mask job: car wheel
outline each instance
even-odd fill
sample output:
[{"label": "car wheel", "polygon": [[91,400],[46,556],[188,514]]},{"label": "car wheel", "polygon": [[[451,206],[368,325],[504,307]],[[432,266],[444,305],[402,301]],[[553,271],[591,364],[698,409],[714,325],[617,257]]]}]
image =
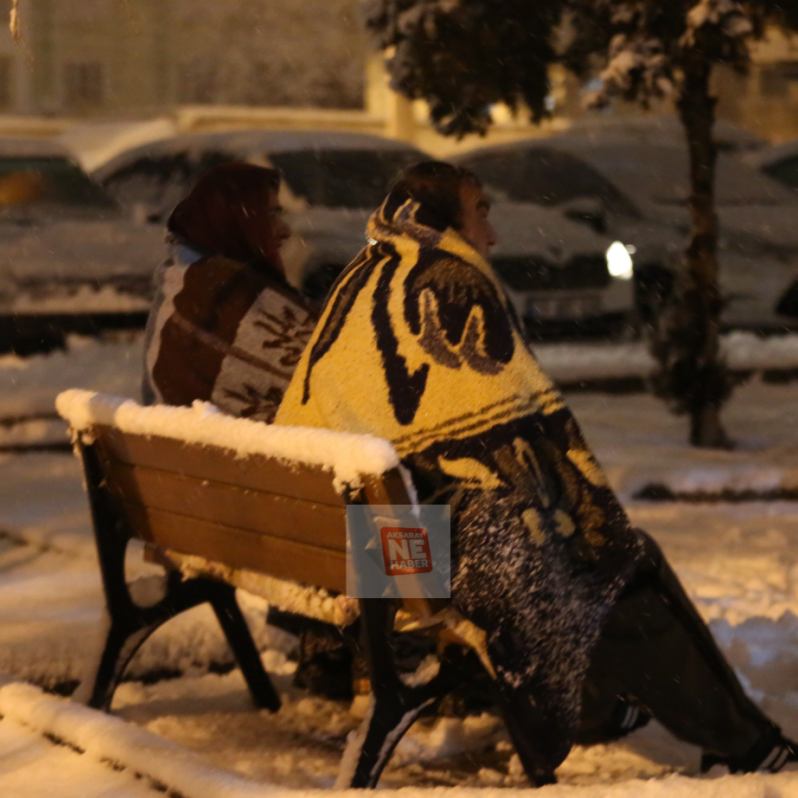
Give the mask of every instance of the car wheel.
[{"label": "car wheel", "polygon": [[612,339],[619,342],[631,342],[640,340],[642,336],[644,327],[640,314],[636,309],[622,316],[618,322],[611,334]]},{"label": "car wheel", "polygon": [[795,281],[788,289],[778,302],[775,310],[778,314],[794,318],[798,318],[798,281]]},{"label": "car wheel", "polygon": [[672,272],[660,264],[654,264],[634,269],[634,289],[635,303],[640,326],[654,328],[662,308],[673,292],[674,276]]}]

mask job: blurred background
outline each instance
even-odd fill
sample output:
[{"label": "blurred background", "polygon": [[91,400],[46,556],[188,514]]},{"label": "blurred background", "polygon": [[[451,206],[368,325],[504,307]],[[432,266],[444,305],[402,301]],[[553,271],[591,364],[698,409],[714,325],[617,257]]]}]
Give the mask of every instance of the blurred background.
[{"label": "blurred background", "polygon": [[[493,123],[485,136],[445,137],[434,131],[424,100],[411,101],[391,90],[381,54],[369,42],[359,0],[288,0],[280,3],[198,0],[85,0],[79,3],[18,0],[21,39],[16,43],[6,27],[0,33],[0,241],[0,351],[23,354],[63,347],[67,334],[142,327],[150,299],[152,270],[162,256],[163,222],[208,165],[237,158],[279,166],[287,177],[283,198],[296,233],[285,256],[289,278],[318,301],[362,244],[363,226],[398,169],[423,157],[455,158],[478,173],[491,192],[500,239],[493,262],[534,339],[596,337],[634,339],[651,326],[672,289],[674,267],[689,234],[687,160],[683,131],[668,100],[643,113],[639,104],[617,102],[602,112],[585,110],[585,98],[600,87],[600,78],[579,80],[557,64],[549,69],[548,118],[538,125],[498,104],[491,108]],[[761,332],[790,330],[798,318],[797,247],[791,221],[798,174],[798,113],[798,44],[776,28],[752,47],[752,65],[745,76],[721,65],[712,72],[718,99],[718,202],[724,236],[720,242],[726,327]],[[8,19],[13,0],[0,0],[0,18]],[[754,276],[751,262],[766,265]]]},{"label": "blurred background", "polygon": [[[794,736],[798,736],[798,115],[798,40],[775,28],[751,45],[751,63],[745,75],[719,64],[711,70],[716,112],[719,289],[722,296],[718,358],[736,389],[723,398],[730,447],[691,447],[685,425],[651,389],[659,363],[649,343],[670,297],[693,226],[687,204],[690,187],[686,136],[670,100],[655,101],[649,111],[618,99],[602,111],[585,110],[586,100],[603,87],[598,75],[579,80],[559,65],[548,69],[547,117],[538,126],[500,104],[489,108],[493,121],[485,136],[445,137],[434,131],[427,104],[392,92],[383,60],[366,33],[361,0],[18,0],[21,36],[15,41],[7,25],[13,2],[0,0],[0,300],[0,717],[0,785],[8,795],[52,795],[36,769],[53,755],[50,742],[12,724],[33,714],[3,701],[2,673],[66,696],[79,683],[104,608],[89,513],[67,426],[53,408],[58,392],[76,387],[140,399],[143,330],[153,293],[152,274],[166,256],[165,221],[206,168],[232,159],[279,167],[284,176],[281,199],[294,232],[283,254],[289,280],[318,302],[364,243],[365,225],[399,169],[427,157],[450,159],[475,170],[487,188],[500,241],[491,260],[530,336],[536,357],[563,391],[632,520],[659,540],[699,610],[754,697]],[[347,736],[365,710],[363,695],[350,706],[310,697],[290,686],[299,643],[265,625],[266,605],[250,597],[245,608],[268,669],[279,678],[286,704],[279,717],[251,711],[241,678],[208,607],[160,630],[133,661],[113,711],[124,718],[195,751],[215,765],[274,786],[330,787]],[[496,715],[429,718],[404,740],[386,782],[390,786],[524,786],[522,769]],[[564,784],[600,784],[698,771],[698,753],[653,724],[617,745],[575,750],[559,774]],[[75,795],[107,794],[90,788],[77,767]],[[132,575],[150,573],[140,562],[130,566]]]}]

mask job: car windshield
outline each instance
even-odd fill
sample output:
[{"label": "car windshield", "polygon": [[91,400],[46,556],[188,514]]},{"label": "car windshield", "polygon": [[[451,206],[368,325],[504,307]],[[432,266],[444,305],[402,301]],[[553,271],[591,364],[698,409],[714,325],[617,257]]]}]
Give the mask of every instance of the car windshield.
[{"label": "car windshield", "polygon": [[798,189],[798,155],[788,157],[767,166],[762,170],[777,180],[793,189]]},{"label": "car windshield", "polygon": [[276,153],[270,154],[269,159],[284,175],[289,188],[296,194],[304,198],[310,205],[334,208],[377,208],[384,200],[391,182],[401,169],[423,160],[424,156],[416,150],[376,150],[372,149],[336,150],[308,150]]},{"label": "car windshield", "polygon": [[[638,202],[648,201],[656,204],[685,205],[689,194],[688,153],[686,147],[649,145],[643,146],[626,142],[585,147],[584,157],[608,179]],[[795,198],[788,189],[732,156],[720,153],[717,162],[716,201],[718,206],[753,205],[775,205],[795,203]]]},{"label": "car windshield", "polygon": [[588,164],[568,154],[543,147],[517,149],[511,148],[465,156],[461,162],[476,173],[489,189],[497,190],[509,200],[548,206],[561,206],[586,197],[598,199],[605,206],[613,212],[635,217],[640,215],[633,204],[610,182]]},{"label": "car windshield", "polygon": [[209,150],[198,154],[185,152],[158,154],[145,154],[118,168],[102,180],[103,185],[122,206],[133,209],[139,205],[153,222],[164,222],[175,206],[192,189],[200,175],[210,168],[231,161],[231,155],[217,150]]},{"label": "car windshield", "polygon": [[77,211],[86,210],[111,209],[116,207],[114,201],[77,166],[65,158],[51,157],[33,158],[0,158],[0,212],[7,213],[37,211],[55,207],[61,214],[65,209]]}]

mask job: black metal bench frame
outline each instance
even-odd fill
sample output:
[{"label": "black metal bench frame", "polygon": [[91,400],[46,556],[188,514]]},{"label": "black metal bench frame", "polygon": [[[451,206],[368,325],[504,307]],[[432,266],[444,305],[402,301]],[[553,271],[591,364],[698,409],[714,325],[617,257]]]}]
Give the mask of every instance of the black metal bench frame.
[{"label": "black metal bench frame", "polygon": [[[219,580],[202,576],[186,578],[177,570],[167,571],[164,597],[151,606],[139,606],[131,595],[125,576],[125,558],[130,540],[135,537],[122,504],[108,488],[108,477],[96,445],[88,438],[77,443],[83,463],[109,623],[102,652],[92,671],[79,689],[80,698],[92,707],[109,712],[114,693],[130,661],[144,641],[159,627],[186,610],[204,603],[210,603],[245,679],[255,705],[276,712],[281,704],[279,695],[263,665],[231,585]],[[368,664],[373,704],[354,744],[360,751],[344,760],[352,763],[351,770],[339,776],[338,787],[374,788],[401,737],[421,713],[465,680],[471,663],[461,649],[450,647],[443,653],[439,674],[426,684],[411,688],[402,682],[396,666],[391,641],[399,601],[386,599],[361,599],[360,604],[360,638]]]}]

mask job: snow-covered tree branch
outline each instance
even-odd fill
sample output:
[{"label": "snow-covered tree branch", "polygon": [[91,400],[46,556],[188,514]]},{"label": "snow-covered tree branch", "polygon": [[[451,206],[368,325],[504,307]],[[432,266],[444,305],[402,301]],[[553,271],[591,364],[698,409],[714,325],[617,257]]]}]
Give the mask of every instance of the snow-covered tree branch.
[{"label": "snow-covered tree branch", "polygon": [[491,123],[490,106],[501,101],[516,110],[525,105],[535,122],[546,115],[545,99],[549,91],[548,68],[561,62],[581,77],[601,76],[601,88],[589,98],[595,104],[605,104],[616,96],[648,107],[655,99],[672,98],[683,124],[690,154],[690,207],[693,228],[671,309],[663,316],[653,349],[662,363],[658,391],[691,417],[691,441],[698,445],[719,446],[728,444],[718,411],[733,387],[719,355],[718,337],[722,299],[718,288],[717,229],[714,201],[716,147],[713,138],[715,100],[710,89],[713,68],[721,64],[744,71],[749,63],[751,42],[764,36],[769,27],[798,31],[798,3],[781,3],[776,0],[567,0],[493,2],[489,0],[367,0],[367,23],[379,46],[391,54],[387,61],[394,88],[412,98],[425,98],[430,105],[432,122],[445,134],[483,133]]}]

